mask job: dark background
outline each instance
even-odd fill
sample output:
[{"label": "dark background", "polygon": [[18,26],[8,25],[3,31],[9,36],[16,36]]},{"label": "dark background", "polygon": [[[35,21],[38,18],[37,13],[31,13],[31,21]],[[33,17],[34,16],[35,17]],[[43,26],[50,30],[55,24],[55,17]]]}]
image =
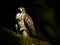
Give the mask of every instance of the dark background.
[{"label": "dark background", "polygon": [[56,30],[56,22],[55,9],[55,5],[56,1],[54,0],[0,0],[0,25],[1,27],[5,27],[13,30],[13,31],[17,31],[15,29],[15,24],[16,22],[15,17],[18,12],[19,12],[18,7],[22,7],[21,6],[25,7],[26,11],[32,18],[34,22],[35,28],[38,35],[38,39],[39,37],[40,39],[48,41],[54,44],[58,44],[59,40],[58,36],[59,38],[58,34],[60,34],[58,30]]}]

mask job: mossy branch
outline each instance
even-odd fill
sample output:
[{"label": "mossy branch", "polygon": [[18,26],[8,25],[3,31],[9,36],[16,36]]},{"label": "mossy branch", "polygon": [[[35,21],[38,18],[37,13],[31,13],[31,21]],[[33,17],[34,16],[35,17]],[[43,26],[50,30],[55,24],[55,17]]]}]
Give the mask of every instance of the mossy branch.
[{"label": "mossy branch", "polygon": [[[12,40],[15,39],[15,40],[17,39],[18,40],[19,45],[51,45],[51,44],[45,41],[42,41],[42,40],[38,40],[39,39],[31,38],[31,37],[26,37],[20,34],[6,28],[1,28],[0,32],[2,32],[2,33],[5,31],[5,33],[6,33],[11,36],[13,39]],[[15,38],[13,38],[14,36]],[[5,35],[6,36],[6,34]],[[2,31],[3,31],[3,32]],[[6,37],[7,38],[7,37]]]}]

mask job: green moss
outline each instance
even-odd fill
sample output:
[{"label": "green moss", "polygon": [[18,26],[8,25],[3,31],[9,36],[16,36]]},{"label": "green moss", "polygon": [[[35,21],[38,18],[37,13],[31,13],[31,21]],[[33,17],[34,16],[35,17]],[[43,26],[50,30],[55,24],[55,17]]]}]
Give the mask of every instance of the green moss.
[{"label": "green moss", "polygon": [[[6,44],[7,44],[7,42],[9,42],[8,45],[10,44],[10,45],[52,45],[45,41],[39,40],[38,39],[35,39],[30,37],[26,37],[20,34],[5,28],[1,28],[0,32],[1,32],[1,36],[3,34],[2,39],[4,37],[6,41],[7,41]],[[6,35],[4,36],[4,35]],[[4,32],[5,32],[5,33]],[[4,34],[3,33],[4,33]],[[7,40],[6,39],[7,39]],[[11,43],[10,43],[11,42]]]}]

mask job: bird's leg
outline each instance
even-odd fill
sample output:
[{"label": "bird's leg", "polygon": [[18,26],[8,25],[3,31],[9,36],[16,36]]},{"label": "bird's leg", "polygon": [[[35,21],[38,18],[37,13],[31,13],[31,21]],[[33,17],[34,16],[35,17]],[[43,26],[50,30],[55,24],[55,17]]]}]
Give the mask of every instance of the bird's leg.
[{"label": "bird's leg", "polygon": [[23,30],[23,34],[24,36],[28,36],[28,35],[27,31]]},{"label": "bird's leg", "polygon": [[17,31],[17,33],[19,33],[18,28],[18,24],[15,24],[15,27]]},{"label": "bird's leg", "polygon": [[22,20],[19,22],[20,30],[18,31],[26,30],[27,30],[27,29],[24,23],[24,20]]}]

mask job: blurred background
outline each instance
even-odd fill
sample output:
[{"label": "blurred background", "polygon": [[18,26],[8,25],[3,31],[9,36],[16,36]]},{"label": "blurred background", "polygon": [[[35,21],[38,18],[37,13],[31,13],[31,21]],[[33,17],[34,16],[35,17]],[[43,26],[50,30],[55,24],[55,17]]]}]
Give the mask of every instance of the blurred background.
[{"label": "blurred background", "polygon": [[32,18],[33,19],[36,31],[37,34],[39,39],[45,40],[55,45],[58,45],[59,41],[59,33],[60,35],[59,30],[60,29],[56,30],[56,21],[55,8],[56,0],[0,0],[0,27],[5,27],[14,31],[16,31],[15,28],[15,24],[16,22],[15,17],[18,12],[19,12],[18,7],[25,7],[26,11]]}]

